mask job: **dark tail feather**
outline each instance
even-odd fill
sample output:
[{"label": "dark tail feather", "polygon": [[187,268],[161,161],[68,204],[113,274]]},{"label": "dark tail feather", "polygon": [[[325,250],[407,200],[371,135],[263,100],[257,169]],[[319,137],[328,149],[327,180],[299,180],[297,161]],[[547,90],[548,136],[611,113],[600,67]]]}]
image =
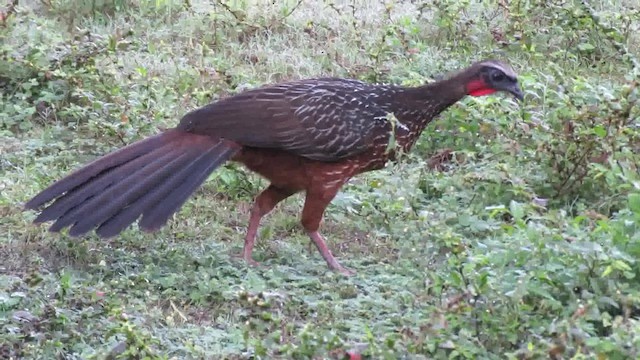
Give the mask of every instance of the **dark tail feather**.
[{"label": "dark tail feather", "polygon": [[189,133],[178,130],[171,130],[161,134],[138,142],[100,158],[50,186],[27,203],[26,208],[33,209],[51,200],[57,199],[37,217],[36,222],[56,220],[49,230],[58,231],[71,225],[69,234],[73,236],[81,235],[96,227],[99,236],[108,237],[116,235],[143,215],[140,225],[144,230],[156,230],[166,223],[168,219],[206,179],[210,173],[238,152],[238,146],[217,138]]},{"label": "dark tail feather", "polygon": [[105,222],[96,230],[100,236],[107,237],[115,235],[130,224],[129,219],[135,219],[142,215],[143,217],[139,224],[141,228],[147,231],[153,231],[165,224],[169,216],[179,208],[189,196],[207,177],[214,170],[237,151],[223,144],[218,146],[194,159],[190,166],[184,168],[174,174],[162,184],[140,197],[125,209]]},{"label": "dark tail feather", "polygon": [[236,150],[224,146],[224,144],[219,144],[216,148],[212,148],[200,161],[192,167],[189,175],[180,185],[176,187],[161,201],[155,203],[153,207],[146,210],[140,222],[140,227],[148,231],[152,231],[156,230],[165,224],[171,215],[181,207],[188,198],[207,178],[212,171],[226,161]]},{"label": "dark tail feather", "polygon": [[149,152],[165,144],[164,137],[166,137],[166,132],[137,142],[111,153],[88,164],[82,168],[53,184],[26,203],[24,208],[31,209],[35,209],[49,201],[70,190],[85,183],[91,178],[108,169],[118,166]]},{"label": "dark tail feather", "polygon": [[152,163],[140,169],[110,188],[81,205],[76,207],[60,218],[51,227],[51,231],[57,231],[66,226],[71,225],[72,221],[65,221],[65,218],[74,219],[80,214],[86,214],[70,229],[69,234],[73,236],[79,235],[87,232],[110,218],[169,176],[173,172],[179,170],[187,154],[174,150],[165,155],[160,157]]},{"label": "dark tail feather", "polygon": [[[90,197],[103,191],[114,183],[121,181],[131,174],[143,168],[153,166],[154,163],[161,163],[167,160],[174,155],[170,152],[159,158],[157,152],[149,152],[124,164],[119,168],[112,168],[98,174],[90,181],[86,181],[82,184],[74,188],[67,191],[64,195],[59,197],[49,206],[43,210],[34,222],[39,223],[60,218],[69,209],[73,208],[82,203]],[[28,202],[27,208],[34,208],[30,206]],[[156,151],[163,151],[163,147]],[[167,143],[164,147],[170,146]],[[43,193],[49,190],[48,188]]]}]

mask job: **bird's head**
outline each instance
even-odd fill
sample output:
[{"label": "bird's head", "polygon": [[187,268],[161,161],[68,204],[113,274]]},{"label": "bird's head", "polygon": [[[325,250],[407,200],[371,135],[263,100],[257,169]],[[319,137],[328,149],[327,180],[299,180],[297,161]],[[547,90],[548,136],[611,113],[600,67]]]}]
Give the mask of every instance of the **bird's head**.
[{"label": "bird's head", "polygon": [[473,96],[482,96],[501,91],[507,92],[511,94],[520,101],[524,99],[523,93],[519,86],[516,73],[509,65],[503,62],[495,60],[485,60],[474,64],[464,72],[466,76],[465,89],[467,94]]}]

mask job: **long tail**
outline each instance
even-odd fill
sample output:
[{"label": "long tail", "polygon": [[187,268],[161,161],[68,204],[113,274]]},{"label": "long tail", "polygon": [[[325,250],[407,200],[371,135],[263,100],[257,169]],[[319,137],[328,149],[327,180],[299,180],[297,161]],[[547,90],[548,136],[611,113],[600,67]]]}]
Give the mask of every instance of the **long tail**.
[{"label": "long tail", "polygon": [[49,231],[57,232],[68,226],[70,236],[78,236],[97,228],[96,233],[102,237],[115,236],[143,215],[138,225],[145,231],[155,231],[164,225],[168,219],[206,179],[214,170],[232,157],[239,149],[238,145],[221,139],[172,129],[161,134],[136,142],[92,162],[48,187],[25,204],[26,209],[35,209],[54,199],[55,201],[43,210],[33,222],[38,223],[55,220]]}]

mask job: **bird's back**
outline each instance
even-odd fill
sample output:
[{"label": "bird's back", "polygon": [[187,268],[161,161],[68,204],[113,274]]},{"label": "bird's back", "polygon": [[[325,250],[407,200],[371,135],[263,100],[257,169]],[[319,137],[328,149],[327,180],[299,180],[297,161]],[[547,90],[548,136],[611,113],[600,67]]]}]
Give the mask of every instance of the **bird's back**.
[{"label": "bird's back", "polygon": [[393,106],[395,97],[400,88],[393,86],[368,84],[357,80],[332,78],[318,78],[297,81],[257,88],[229,98],[218,101],[187,114],[181,121],[180,128],[191,132],[227,138],[247,147],[284,150],[309,159],[324,161],[335,161],[364,152],[370,148],[373,139],[381,131],[387,131],[387,114],[394,111]]}]

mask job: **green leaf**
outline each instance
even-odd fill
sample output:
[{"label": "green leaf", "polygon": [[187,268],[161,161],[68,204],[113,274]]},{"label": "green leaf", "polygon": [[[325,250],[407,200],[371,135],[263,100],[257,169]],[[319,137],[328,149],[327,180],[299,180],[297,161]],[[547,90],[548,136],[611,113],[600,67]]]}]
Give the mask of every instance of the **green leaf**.
[{"label": "green leaf", "polygon": [[509,205],[511,214],[516,220],[520,220],[524,217],[525,213],[524,209],[522,205],[522,204],[512,200]]},{"label": "green leaf", "polygon": [[640,214],[640,193],[632,193],[628,195],[628,199],[629,207],[631,211],[637,214]]},{"label": "green leaf", "polygon": [[620,260],[615,260],[612,265],[615,269],[623,271],[630,271],[632,270],[630,266],[625,262]]},{"label": "green leaf", "polygon": [[607,130],[601,125],[597,125],[597,126],[593,128],[593,132],[599,137],[602,138],[606,137],[607,133]]},{"label": "green leaf", "polygon": [[592,44],[588,43],[583,43],[578,45],[578,49],[582,52],[590,52],[594,50],[595,50],[595,48]]}]

